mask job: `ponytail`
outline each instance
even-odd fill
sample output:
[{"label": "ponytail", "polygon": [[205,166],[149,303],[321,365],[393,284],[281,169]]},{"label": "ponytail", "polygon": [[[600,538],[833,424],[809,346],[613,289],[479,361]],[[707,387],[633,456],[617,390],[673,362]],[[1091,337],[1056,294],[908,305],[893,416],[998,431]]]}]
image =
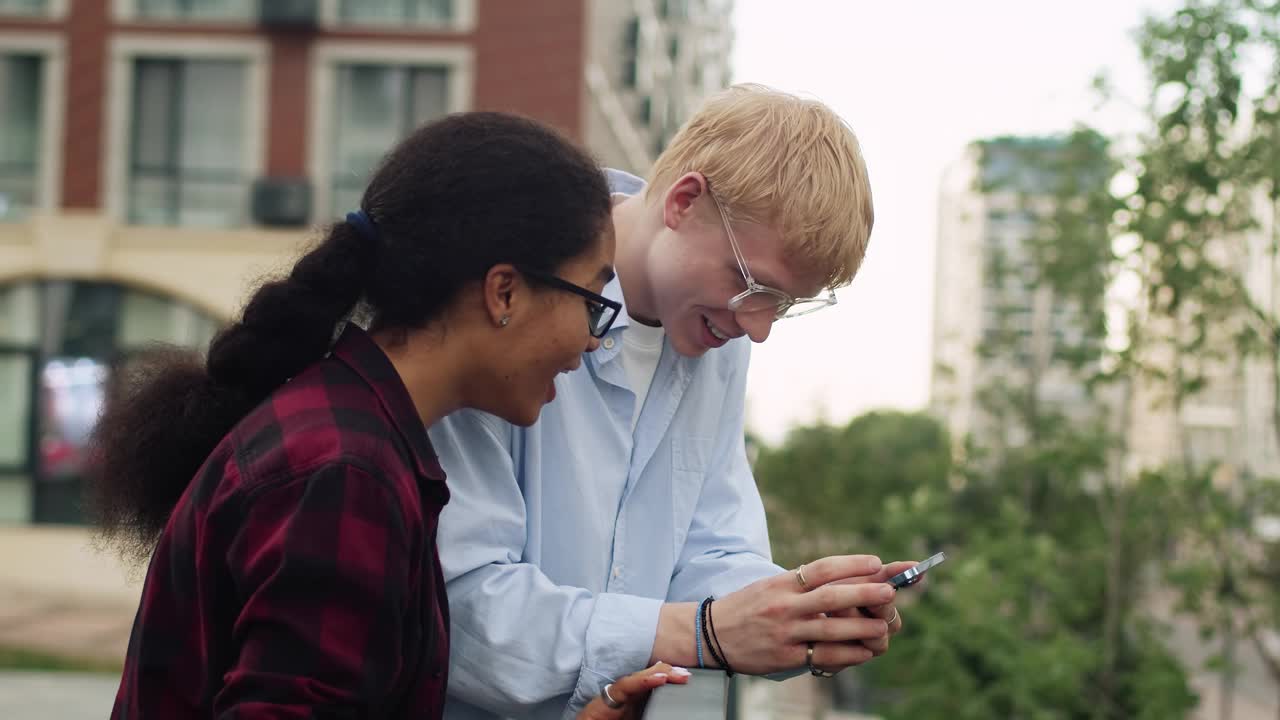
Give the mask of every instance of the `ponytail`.
[{"label": "ponytail", "polygon": [[213,338],[205,361],[195,352],[160,345],[114,372],[102,414],[91,438],[93,464],[86,481],[86,505],[104,540],[118,545],[126,556],[145,560],[183,492],[211,452],[232,427],[286,381],[328,352],[337,324],[348,316],[361,296],[376,248],[350,223],[334,224],[324,242],[298,260],[288,277],[266,283],[251,298],[240,319]]}]

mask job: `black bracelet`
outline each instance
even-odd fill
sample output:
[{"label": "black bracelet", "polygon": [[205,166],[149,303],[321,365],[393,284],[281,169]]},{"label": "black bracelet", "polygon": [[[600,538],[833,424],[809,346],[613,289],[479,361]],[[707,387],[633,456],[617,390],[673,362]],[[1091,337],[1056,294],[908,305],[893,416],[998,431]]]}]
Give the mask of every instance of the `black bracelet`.
[{"label": "black bracelet", "polygon": [[711,605],[714,603],[707,603],[706,616],[704,624],[704,628],[708,628],[711,636],[708,642],[709,647],[713,647],[713,656],[725,670],[727,676],[732,677],[734,672],[731,666],[728,662],[715,630],[713,618],[711,614]]},{"label": "black bracelet", "polygon": [[714,644],[718,651],[718,657],[720,662],[724,668],[726,673],[729,677],[733,676],[734,672],[731,666],[727,661],[727,657],[723,650],[715,630],[714,623],[711,613],[710,603],[707,609],[707,625],[710,630]]},{"label": "black bracelet", "polygon": [[723,668],[724,664],[723,660],[717,650],[713,645],[708,625],[709,612],[709,608],[715,598],[709,597],[702,602],[700,609],[700,619],[701,631],[703,635],[704,643],[712,658],[719,667]]}]

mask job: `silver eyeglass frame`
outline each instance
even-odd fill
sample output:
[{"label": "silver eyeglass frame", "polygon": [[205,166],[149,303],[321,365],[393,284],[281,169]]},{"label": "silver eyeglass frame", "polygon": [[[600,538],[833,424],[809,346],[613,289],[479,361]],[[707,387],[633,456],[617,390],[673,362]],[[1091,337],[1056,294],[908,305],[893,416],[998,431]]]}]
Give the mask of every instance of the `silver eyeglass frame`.
[{"label": "silver eyeglass frame", "polygon": [[[752,296],[763,295],[773,298],[775,306],[775,320],[787,319],[807,315],[837,304],[838,301],[833,289],[828,288],[826,297],[796,298],[781,290],[757,282],[751,274],[741,249],[721,203],[713,192],[708,188],[708,193],[719,214],[733,253],[746,285],[746,289],[728,301],[728,309],[735,312],[756,312],[766,309],[763,307],[755,310],[743,308],[744,303]],[[797,312],[791,312],[796,307],[802,308]]]}]

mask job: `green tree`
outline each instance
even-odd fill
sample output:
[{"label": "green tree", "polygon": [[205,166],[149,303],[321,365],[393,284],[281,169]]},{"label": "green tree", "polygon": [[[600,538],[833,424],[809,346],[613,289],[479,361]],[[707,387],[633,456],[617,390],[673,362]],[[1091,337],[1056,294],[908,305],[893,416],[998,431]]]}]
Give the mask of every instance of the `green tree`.
[{"label": "green tree", "polygon": [[889,559],[920,558],[950,539],[954,531],[953,520],[944,511],[948,493],[950,443],[944,429],[933,419],[918,413],[874,412],[861,416],[842,428],[821,424],[794,430],[780,447],[762,447],[754,468],[765,499],[776,561],[790,567],[823,555],[874,551]]},{"label": "green tree", "polygon": [[[844,428],[821,426],[799,429],[777,448],[762,447],[755,471],[765,494],[778,561],[791,565],[827,551],[879,553],[887,558],[916,557],[944,548],[951,557],[922,592],[905,591],[902,605],[909,627],[887,656],[850,673],[874,689],[874,710],[887,718],[1095,717],[1168,719],[1181,716],[1193,703],[1182,669],[1160,644],[1153,624],[1133,616],[1113,662],[1118,681],[1112,694],[1101,698],[1097,688],[1104,661],[1102,630],[1108,535],[1097,510],[1104,503],[1083,483],[1063,480],[1078,440],[1061,442],[1035,456],[1025,452],[994,470],[951,465],[945,431],[925,415],[881,412],[861,416]],[[1134,501],[1124,525],[1129,548],[1153,544],[1162,523]],[[1041,472],[1048,464],[1058,464],[1056,482],[1028,509],[1021,489],[1028,473]],[[816,537],[840,538],[829,546],[814,546]],[[1142,552],[1134,549],[1125,558],[1135,565]]]},{"label": "green tree", "polygon": [[[1280,439],[1280,306],[1276,305],[1280,248],[1280,34],[1280,4],[1255,0],[1226,0],[1210,3],[1192,0],[1168,16],[1149,18],[1140,31],[1139,44],[1152,81],[1149,108],[1151,131],[1139,144],[1137,191],[1126,201],[1138,243],[1133,256],[1142,269],[1145,291],[1142,332],[1142,375],[1176,417],[1220,378],[1258,361],[1269,370],[1272,433]],[[1280,689],[1280,658],[1263,643],[1264,633],[1280,631],[1280,575],[1275,541],[1258,534],[1259,519],[1280,514],[1274,479],[1255,478],[1247,447],[1243,456],[1205,457],[1193,452],[1192,434],[1182,425],[1181,456],[1145,482],[1164,485],[1171,493],[1165,516],[1187,530],[1169,564],[1169,578],[1182,593],[1180,608],[1200,621],[1206,636],[1219,638],[1221,653],[1210,661],[1222,674],[1220,717],[1230,718],[1238,640],[1248,641],[1257,650]],[[1249,277],[1261,264],[1269,293],[1250,287]]]},{"label": "green tree", "polygon": [[[1107,329],[1105,299],[1119,263],[1113,253],[1119,204],[1108,188],[1117,167],[1105,138],[1084,127],[1060,139],[986,143],[983,151],[992,161],[1012,151],[1014,173],[984,173],[982,189],[991,197],[1015,194],[1018,211],[1031,226],[1009,257],[994,256],[987,288],[998,288],[995,325],[978,349],[997,368],[981,395],[981,405],[995,423],[973,441],[987,446],[988,455],[969,472],[988,491],[990,503],[1005,502],[1005,510],[989,531],[991,548],[1007,547],[999,561],[1017,580],[1016,602],[1006,616],[1023,630],[1015,638],[1043,652],[1016,664],[1005,686],[1014,690],[992,709],[1002,716],[1117,717],[1179,717],[1194,705],[1182,670],[1159,641],[1142,602],[1149,586],[1130,572],[1159,540],[1160,531],[1145,513],[1145,490],[1128,483],[1124,475],[1125,433],[1133,388],[1126,380],[1127,355],[1105,353]],[[1008,322],[1026,306],[1031,297],[1032,325]],[[1084,398],[1057,402],[1053,397],[1074,386]],[[1019,551],[1024,542],[1036,552]]]},{"label": "green tree", "polygon": [[[896,558],[946,549],[951,557],[925,592],[905,598],[909,629],[895,650],[859,672],[875,690],[875,711],[889,718],[1177,718],[1195,705],[1184,672],[1159,639],[1158,626],[1143,613],[1143,580],[1127,571],[1167,541],[1161,520],[1147,512],[1164,486],[1123,481],[1123,425],[1109,413],[1122,358],[1105,358],[1105,295],[1117,262],[1112,252],[1117,204],[1107,188],[1115,168],[1105,138],[1083,128],[1062,138],[1029,141],[1001,139],[982,145],[982,191],[1009,206],[1004,216],[1021,235],[1015,243],[987,247],[986,335],[977,349],[989,371],[979,397],[984,419],[969,438],[956,438],[949,462],[947,434],[923,416],[877,413],[859,418],[844,429],[821,426],[795,431],[779,449],[763,448],[755,469],[768,503],[774,540],[788,563],[832,549],[870,551]],[[1063,404],[1048,389],[1073,386],[1085,402]]]}]

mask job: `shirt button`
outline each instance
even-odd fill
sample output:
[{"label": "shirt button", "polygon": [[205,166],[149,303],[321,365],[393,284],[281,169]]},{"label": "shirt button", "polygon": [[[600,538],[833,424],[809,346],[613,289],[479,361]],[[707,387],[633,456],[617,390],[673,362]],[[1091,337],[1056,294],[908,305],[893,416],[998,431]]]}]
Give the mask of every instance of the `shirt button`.
[{"label": "shirt button", "polygon": [[619,566],[615,566],[613,570],[613,575],[615,578],[619,578],[621,574],[621,567]]},{"label": "shirt button", "polygon": [[610,350],[615,346],[614,338],[610,337],[603,340],[602,344],[605,349]]}]

